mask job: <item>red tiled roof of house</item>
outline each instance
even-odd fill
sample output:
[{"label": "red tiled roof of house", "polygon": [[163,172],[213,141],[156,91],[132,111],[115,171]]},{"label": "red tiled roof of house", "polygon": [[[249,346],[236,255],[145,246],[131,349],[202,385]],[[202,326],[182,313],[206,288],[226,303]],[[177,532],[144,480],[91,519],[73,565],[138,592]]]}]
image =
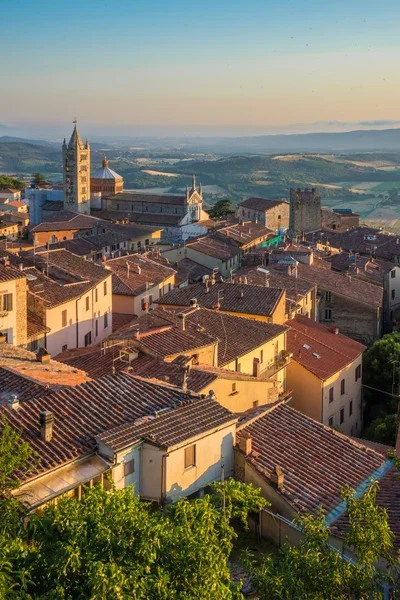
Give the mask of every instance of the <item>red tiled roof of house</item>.
[{"label": "red tiled roof of house", "polygon": [[170,204],[182,206],[186,203],[186,197],[183,195],[165,195],[151,194],[136,192],[123,192],[112,195],[108,195],[104,197],[108,200],[114,200],[120,202],[125,202],[136,203],[134,202],[153,204]]},{"label": "red tiled roof of house", "polygon": [[[9,281],[20,279],[24,279],[25,277],[24,273],[14,266],[10,264],[11,265],[5,265],[0,262],[0,282],[4,282]],[[5,253],[0,250],[0,256]]]},{"label": "red tiled roof of house", "polygon": [[256,286],[236,283],[236,284],[225,282],[223,283],[215,282],[212,286],[210,281],[205,283],[198,283],[181,288],[175,288],[154,302],[165,305],[178,306],[190,306],[191,299],[196,299],[198,304],[203,307],[213,309],[219,301],[221,311],[243,314],[248,314],[262,316],[272,316],[285,293],[284,289]]},{"label": "red tiled roof of house", "polygon": [[47,363],[41,363],[37,361],[34,353],[10,344],[2,343],[0,346],[0,367],[11,371],[18,374],[31,381],[41,384],[74,386],[80,384],[89,380],[85,373],[77,369],[52,359]]},{"label": "red tiled roof of house", "polygon": [[273,264],[266,267],[262,267],[242,268],[235,272],[235,281],[242,281],[246,276],[248,285],[266,287],[266,281],[270,288],[286,289],[286,300],[292,302],[297,302],[300,296],[304,296],[315,288],[315,284],[300,278],[289,275],[287,272],[276,269]]},{"label": "red tiled roof of house", "polygon": [[168,448],[172,447],[206,432],[225,427],[230,423],[235,423],[237,419],[232,413],[213,400],[206,398],[192,398],[180,402],[175,406],[165,410],[138,423],[125,424],[97,436],[103,443],[109,446],[115,451],[121,450],[132,443],[132,440],[144,439]]},{"label": "red tiled roof of house", "polygon": [[11,395],[16,394],[19,400],[22,401],[49,393],[58,387],[56,384],[49,385],[49,384],[42,382],[37,382],[19,373],[0,366],[0,405],[5,404],[11,399]]},{"label": "red tiled roof of house", "polygon": [[232,239],[241,246],[246,246],[258,240],[265,240],[276,236],[275,232],[274,232],[260,224],[249,221],[245,222],[241,221],[217,230],[217,235]]},{"label": "red tiled roof of house", "polygon": [[97,225],[101,224],[102,220],[92,216],[70,212],[71,211],[56,211],[52,214],[48,215],[44,221],[32,227],[30,231],[34,233],[38,232],[59,231],[68,230],[91,229]]},{"label": "red tiled roof of house", "polygon": [[240,247],[235,241],[228,238],[223,239],[216,234],[209,234],[200,238],[199,238],[192,242],[187,242],[186,247],[211,257],[225,262],[241,253]]},{"label": "red tiled roof of house", "polygon": [[10,201],[6,203],[8,204],[6,205],[11,206],[18,208],[23,207],[27,207],[27,204],[23,202],[19,201]]},{"label": "red tiled roof of house", "polygon": [[[20,403],[19,409],[13,409],[9,406],[1,406],[0,410],[13,427],[21,431],[23,439],[28,441],[40,460],[35,463],[33,471],[28,474],[23,472],[18,473],[19,480],[25,480],[54,469],[95,451],[96,446],[95,437],[108,432],[122,425],[135,426],[135,421],[144,417],[154,416],[157,411],[179,406],[183,400],[189,409],[180,411],[181,418],[173,426],[171,422],[166,423],[168,435],[180,439],[197,435],[199,426],[213,429],[219,423],[229,423],[232,419],[232,414],[214,401],[204,403],[203,399],[194,398],[191,404],[191,394],[184,394],[172,386],[157,384],[123,373],[114,376],[109,376],[71,388],[64,388],[56,393],[37,397]],[[53,440],[47,443],[40,438],[39,414],[46,409],[54,413]]]},{"label": "red tiled roof of house", "polygon": [[117,331],[122,327],[127,325],[133,321],[134,319],[133,315],[121,313],[113,312],[112,319],[112,325],[113,333]]},{"label": "red tiled roof of house", "polygon": [[27,338],[31,338],[39,335],[43,333],[47,333],[51,331],[50,328],[44,325],[43,324],[38,316],[31,312],[27,310]]},{"label": "red tiled roof of house", "polygon": [[106,268],[112,270],[113,294],[137,296],[146,291],[146,284],[150,288],[161,283],[175,274],[174,270],[168,267],[160,265],[141,255],[136,254],[134,255],[128,255],[122,258],[111,259],[106,262]]},{"label": "red tiled roof of house", "polygon": [[285,200],[269,199],[262,198],[258,197],[251,197],[239,203],[238,206],[255,210],[262,212],[263,211],[267,211],[274,208],[280,204],[287,203]]},{"label": "red tiled roof of house", "polygon": [[340,492],[343,486],[348,485],[355,489],[365,481],[380,467],[385,463],[385,457],[373,450],[369,449],[346,436],[314,420],[285,404],[281,404],[254,420],[238,432],[238,437],[250,434],[252,441],[252,453],[245,459],[268,483],[276,466],[282,469],[284,476],[283,490],[279,492],[296,511],[313,511],[319,506],[329,513],[342,502]]},{"label": "red tiled roof of house", "polygon": [[287,350],[293,354],[293,360],[297,362],[322,380],[327,380],[359,357],[366,348],[362,344],[340,333],[336,334],[334,328],[329,328],[317,322],[297,314],[295,318],[286,322],[290,329],[287,335]]}]

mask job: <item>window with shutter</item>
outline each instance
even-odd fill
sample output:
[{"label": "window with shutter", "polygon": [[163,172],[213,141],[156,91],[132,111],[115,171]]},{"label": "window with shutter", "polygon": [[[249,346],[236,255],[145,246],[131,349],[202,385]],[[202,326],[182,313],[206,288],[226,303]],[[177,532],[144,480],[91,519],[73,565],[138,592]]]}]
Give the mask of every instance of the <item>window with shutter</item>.
[{"label": "window with shutter", "polygon": [[196,460],[195,451],[195,445],[191,445],[191,446],[186,447],[184,453],[184,468],[186,469],[195,466],[195,458]]}]

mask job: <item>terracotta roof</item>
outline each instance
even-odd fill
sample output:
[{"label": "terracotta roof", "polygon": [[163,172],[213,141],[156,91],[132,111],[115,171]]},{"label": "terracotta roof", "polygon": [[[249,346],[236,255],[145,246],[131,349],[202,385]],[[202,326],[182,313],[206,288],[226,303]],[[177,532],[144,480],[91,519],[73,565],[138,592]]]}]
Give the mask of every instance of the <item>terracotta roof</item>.
[{"label": "terracotta roof", "polygon": [[200,327],[218,337],[219,341],[218,346],[218,366],[223,367],[235,360],[266,343],[266,342],[287,331],[287,327],[283,325],[279,325],[246,318],[239,317],[223,313],[219,311],[202,308],[192,312],[186,317],[186,323]]},{"label": "terracotta roof", "polygon": [[[57,306],[86,293],[102,281],[110,277],[110,272],[102,266],[82,258],[64,249],[41,252],[24,257],[24,262],[29,266],[24,271],[30,293],[43,299],[46,308]],[[32,263],[36,267],[29,267]]]},{"label": "terracotta roof", "polygon": [[352,278],[332,270],[329,264],[321,260],[315,260],[312,266],[305,265],[301,263],[298,264],[298,273],[301,278],[310,282],[310,283],[317,284],[319,288],[330,291],[377,308],[381,307],[383,302],[383,289],[376,285],[362,281],[356,278]]},{"label": "terracotta roof", "polygon": [[296,511],[314,511],[320,504],[327,513],[338,506],[342,500],[340,490],[346,485],[356,488],[385,464],[385,457],[375,451],[365,447],[346,436],[308,417],[285,404],[280,404],[239,431],[238,437],[249,434],[252,440],[252,454],[246,457],[246,461],[268,482],[275,467],[279,465],[284,475],[284,487],[280,493]]},{"label": "terracotta roof", "polygon": [[112,324],[113,332],[117,331],[122,327],[132,322],[134,318],[133,315],[129,314],[119,313],[113,312],[112,319]]},{"label": "terracotta roof", "polygon": [[218,235],[230,238],[237,242],[241,246],[246,246],[258,240],[265,240],[276,236],[275,232],[274,232],[260,224],[249,221],[245,222],[242,221],[217,230],[217,235]]},{"label": "terracotta roof", "polygon": [[21,207],[25,207],[29,206],[24,202],[18,201],[8,201],[6,204],[9,206],[17,207],[17,208]]},{"label": "terracotta roof", "polygon": [[[98,250],[97,246],[92,243],[91,239],[78,237],[68,240],[66,240],[50,244],[50,249],[51,251],[60,249],[64,249],[70,252],[79,256],[84,256],[89,255],[92,253],[96,253]],[[36,247],[34,250],[30,251],[30,254],[43,252],[47,251],[46,245],[41,247]]]},{"label": "terracotta roof", "polygon": [[[14,266],[10,264],[11,265],[5,265],[0,262],[0,282],[4,282],[9,281],[26,278],[25,277],[24,273]],[[0,255],[5,255],[5,252],[1,250]],[[6,255],[8,259],[8,252]]]},{"label": "terracotta roof", "polygon": [[225,282],[223,283],[215,283],[206,288],[207,283],[197,283],[181,288],[176,288],[155,301],[160,304],[180,306],[189,306],[192,299],[196,299],[199,305],[211,309],[219,302],[221,311],[262,316],[271,316],[275,311],[279,302],[285,294],[284,290],[268,287],[255,286],[243,284],[234,284]]},{"label": "terracotta roof", "polygon": [[[17,410],[2,406],[1,410],[13,427],[21,430],[23,439],[28,441],[40,460],[35,466],[35,470],[27,476],[24,472],[18,474],[21,480],[27,479],[66,464],[75,459],[95,451],[96,446],[95,437],[108,432],[122,425],[134,425],[137,419],[155,415],[156,411],[173,407],[171,411],[171,421],[162,421],[168,430],[168,440],[192,438],[200,432],[232,421],[233,415],[214,401],[205,402],[195,397],[191,403],[192,397],[171,386],[157,384],[123,373],[114,376],[109,376],[71,388],[64,388],[58,392],[22,402]],[[44,410],[54,412],[53,441],[43,442],[40,437],[39,415]],[[175,419],[172,415],[175,407],[180,409],[174,426]],[[155,433],[161,435],[157,428],[158,420],[155,424]],[[133,443],[137,432],[133,431],[131,437]]]},{"label": "terracotta roof", "polygon": [[260,211],[267,211],[274,208],[280,204],[287,204],[286,200],[267,199],[256,197],[252,197],[245,200],[238,204],[238,206],[255,210]]},{"label": "terracotta roof", "polygon": [[42,207],[42,211],[63,211],[64,206],[62,201],[47,201]]},{"label": "terracotta roof", "polygon": [[106,352],[102,351],[100,347],[90,347],[88,348],[79,348],[65,351],[57,356],[57,360],[70,366],[86,372],[91,379],[97,379],[106,375],[112,375],[113,371],[118,372],[126,370],[129,365],[126,360],[119,359],[120,353],[120,348],[110,349]]},{"label": "terracotta roof", "polygon": [[287,350],[293,354],[293,359],[322,380],[326,380],[343,369],[359,357],[366,348],[358,342],[339,333],[335,334],[333,330],[313,320],[298,315],[285,323],[291,327],[287,335]]},{"label": "terracotta roof", "polygon": [[194,250],[198,252],[225,262],[241,253],[240,248],[237,243],[228,238],[222,239],[216,234],[209,234],[192,242],[187,243],[186,247]]},{"label": "terracotta roof", "polygon": [[85,373],[76,368],[71,367],[52,359],[47,363],[43,363],[37,362],[36,357],[34,353],[6,343],[0,344],[0,367],[21,375],[32,382],[43,384],[74,386],[89,380]]},{"label": "terracotta roof", "polygon": [[110,259],[105,264],[107,269],[112,270],[113,290],[113,294],[118,294],[136,296],[141,294],[146,291],[146,284],[149,284],[149,288],[158,285],[175,274],[174,270],[168,267],[162,266],[143,256],[137,254],[133,254],[120,258]]},{"label": "terracotta roof", "polygon": [[145,420],[140,419],[138,423],[121,425],[113,430],[101,434],[96,437],[115,451],[119,451],[131,444],[133,440],[147,440],[167,448],[181,444],[185,441],[205,433],[234,423],[237,419],[232,413],[213,400],[205,398],[192,398],[187,400],[183,400],[174,407],[159,413]]},{"label": "terracotta roof", "polygon": [[35,337],[41,334],[51,332],[50,328],[44,325],[41,321],[39,317],[33,313],[27,310],[27,338]]},{"label": "terracotta roof", "polygon": [[0,367],[0,405],[5,404],[10,400],[12,394],[16,394],[19,400],[22,401],[42,395],[45,395],[50,390],[52,390],[58,386],[55,384],[50,385],[42,382],[36,382],[28,378],[23,375],[3,367]]},{"label": "terracotta roof", "polygon": [[101,223],[101,220],[95,217],[87,215],[75,213],[68,211],[58,211],[53,214],[48,215],[44,221],[34,226],[29,230],[32,232],[37,232],[58,231],[76,229],[90,229]]},{"label": "terracotta roof", "polygon": [[328,239],[330,246],[348,251],[358,252],[370,256],[372,251],[374,257],[392,261],[394,257],[400,255],[400,236],[387,233],[375,228],[361,226],[344,232],[340,232],[328,229],[323,229],[307,236],[310,241],[315,242],[319,241],[324,245]]},{"label": "terracotta roof", "polygon": [[347,272],[353,277],[373,283],[378,285],[383,286],[384,282],[384,278],[387,273],[393,269],[395,265],[391,262],[377,259],[371,259],[371,257],[358,255],[357,257],[347,252],[343,251],[333,255],[333,256],[328,259],[333,270],[340,272]]},{"label": "terracotta roof", "polygon": [[148,258],[157,263],[172,268],[176,271],[175,280],[176,287],[182,283],[188,281],[191,283],[197,282],[203,278],[206,275],[210,276],[212,274],[212,270],[188,258],[184,258],[176,262],[170,260],[157,253],[154,249],[149,251],[146,255]]},{"label": "terracotta roof", "polygon": [[150,203],[161,204],[168,204],[184,206],[187,198],[183,195],[164,195],[150,194],[135,192],[123,192],[114,195],[110,195],[104,196],[107,200],[111,200],[120,202],[137,203],[141,203],[146,204]]},{"label": "terracotta roof", "polygon": [[247,278],[247,283],[253,286],[261,286],[265,288],[266,280],[269,284],[269,288],[276,288],[286,290],[286,301],[297,302],[299,297],[303,297],[314,289],[316,284],[314,284],[301,278],[289,275],[284,271],[276,269],[272,264],[267,267],[262,267],[242,268],[235,272],[235,281]]}]

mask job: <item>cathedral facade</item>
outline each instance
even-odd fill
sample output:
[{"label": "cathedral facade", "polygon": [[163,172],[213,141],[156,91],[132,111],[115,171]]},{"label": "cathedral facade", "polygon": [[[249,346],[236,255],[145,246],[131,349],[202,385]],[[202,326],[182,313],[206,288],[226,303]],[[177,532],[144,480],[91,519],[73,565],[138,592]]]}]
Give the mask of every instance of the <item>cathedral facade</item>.
[{"label": "cathedral facade", "polygon": [[77,129],[76,122],[68,146],[64,138],[62,150],[63,162],[64,203],[64,210],[77,213],[90,214],[90,146],[87,140],[84,144]]}]

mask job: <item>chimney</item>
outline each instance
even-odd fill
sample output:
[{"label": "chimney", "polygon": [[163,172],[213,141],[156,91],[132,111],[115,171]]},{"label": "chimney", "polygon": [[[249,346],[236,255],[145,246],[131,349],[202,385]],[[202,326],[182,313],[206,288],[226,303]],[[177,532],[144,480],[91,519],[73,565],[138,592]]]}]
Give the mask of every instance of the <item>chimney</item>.
[{"label": "chimney", "polygon": [[242,298],[244,297],[244,290],[242,289],[240,289],[239,297]]},{"label": "chimney", "polygon": [[275,466],[274,471],[270,474],[271,483],[273,483],[279,490],[283,490],[284,484],[284,474],[282,470],[279,466]]},{"label": "chimney", "polygon": [[208,393],[207,399],[212,400],[216,400],[216,395],[214,391],[215,390],[209,390],[209,395]]},{"label": "chimney", "polygon": [[42,363],[42,364],[46,364],[50,362],[51,356],[44,347],[40,348],[36,355],[36,361]]},{"label": "chimney", "polygon": [[6,256],[5,256],[1,259],[1,263],[6,266],[9,266],[10,262],[9,263],[9,258]]},{"label": "chimney", "polygon": [[52,411],[45,410],[40,413],[40,436],[43,441],[48,442],[53,439],[53,429],[54,415]]},{"label": "chimney", "polygon": [[258,358],[254,358],[253,361],[253,377],[260,377],[261,368],[261,364],[259,359]]},{"label": "chimney", "polygon": [[185,324],[186,316],[184,313],[180,313],[176,316],[178,316],[178,327],[181,331],[185,331]]},{"label": "chimney", "polygon": [[184,368],[183,366],[183,376],[182,389],[185,393],[187,390],[187,380],[190,368],[189,366],[185,366]]},{"label": "chimney", "polygon": [[190,306],[193,308],[197,308],[198,302],[197,303],[197,298],[192,298],[190,301]]},{"label": "chimney", "polygon": [[137,273],[140,274],[141,274],[141,268],[138,264],[137,266]]},{"label": "chimney", "polygon": [[252,452],[252,441],[251,437],[249,433],[240,436],[238,441],[239,449],[247,456],[251,454]]},{"label": "chimney", "polygon": [[18,394],[12,393],[10,398],[8,401],[11,409],[15,410],[19,408],[19,399],[17,395]]}]

